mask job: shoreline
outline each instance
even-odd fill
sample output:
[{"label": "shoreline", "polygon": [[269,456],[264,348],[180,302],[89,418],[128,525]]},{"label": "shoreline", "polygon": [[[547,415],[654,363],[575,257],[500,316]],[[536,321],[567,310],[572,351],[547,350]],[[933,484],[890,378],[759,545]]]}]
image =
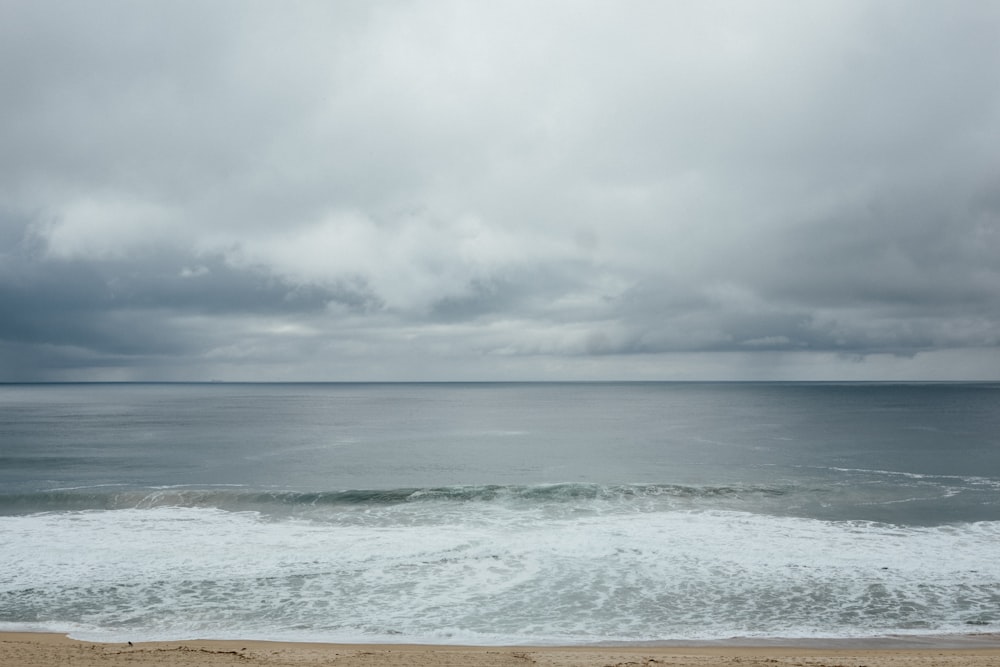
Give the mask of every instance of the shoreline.
[{"label": "shoreline", "polygon": [[0,632],[0,664],[21,667],[46,667],[63,664],[84,666],[142,666],[193,667],[197,665],[253,665],[268,667],[336,665],[344,667],[380,666],[440,666],[495,667],[532,664],[553,667],[718,667],[738,664],[777,667],[799,665],[814,667],[841,665],[865,665],[869,667],[934,666],[1000,666],[1000,635],[965,635],[949,640],[949,645],[873,645],[867,640],[838,639],[834,645],[817,645],[818,640],[745,640],[738,644],[706,641],[624,645],[530,646],[475,646],[403,644],[346,644],[248,640],[203,640],[124,643],[100,643],[77,640],[61,634],[34,632]]}]

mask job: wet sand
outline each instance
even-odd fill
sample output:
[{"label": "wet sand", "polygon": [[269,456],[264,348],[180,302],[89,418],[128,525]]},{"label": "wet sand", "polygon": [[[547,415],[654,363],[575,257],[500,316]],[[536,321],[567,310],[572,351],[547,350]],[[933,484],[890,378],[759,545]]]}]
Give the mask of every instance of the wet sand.
[{"label": "wet sand", "polygon": [[713,667],[718,666],[807,667],[1000,666],[1000,636],[986,636],[958,642],[962,647],[927,646],[919,648],[885,645],[874,648],[841,642],[834,648],[812,646],[762,645],[745,646],[725,645],[594,647],[479,647],[407,645],[361,645],[209,640],[120,644],[82,642],[52,633],[0,633],[0,665],[7,667],[51,667],[56,665],[129,667],[181,667],[237,665],[271,667],[347,666],[445,666],[488,667],[537,665],[556,667]]}]

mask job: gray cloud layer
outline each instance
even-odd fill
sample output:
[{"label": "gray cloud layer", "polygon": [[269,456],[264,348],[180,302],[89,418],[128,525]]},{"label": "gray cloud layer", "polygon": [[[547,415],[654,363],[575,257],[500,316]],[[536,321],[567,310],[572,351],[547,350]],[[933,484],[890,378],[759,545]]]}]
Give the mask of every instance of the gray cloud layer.
[{"label": "gray cloud layer", "polygon": [[1000,368],[1000,4],[991,1],[954,3],[858,2],[292,2],[14,2],[0,8],[0,380],[155,379],[935,378],[997,378]]}]

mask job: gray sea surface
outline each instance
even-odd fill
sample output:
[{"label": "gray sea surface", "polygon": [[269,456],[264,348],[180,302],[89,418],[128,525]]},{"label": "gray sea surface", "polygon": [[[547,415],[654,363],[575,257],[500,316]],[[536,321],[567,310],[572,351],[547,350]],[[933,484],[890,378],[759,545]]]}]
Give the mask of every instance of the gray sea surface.
[{"label": "gray sea surface", "polygon": [[257,638],[326,641],[426,641],[450,643],[564,643],[866,638],[903,637],[910,641],[1000,630],[1000,383],[614,383],[262,384],[0,384],[0,628],[56,630],[91,639]]}]

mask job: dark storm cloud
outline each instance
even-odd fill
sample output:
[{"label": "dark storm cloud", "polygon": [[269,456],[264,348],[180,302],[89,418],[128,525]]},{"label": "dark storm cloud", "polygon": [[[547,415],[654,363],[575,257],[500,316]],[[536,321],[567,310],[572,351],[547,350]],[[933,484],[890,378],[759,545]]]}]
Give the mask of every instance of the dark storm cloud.
[{"label": "dark storm cloud", "polygon": [[372,379],[678,377],[944,377],[997,374],[1000,324],[1000,10],[992,1],[946,5],[869,2],[579,2],[472,4],[455,2],[291,3],[8,2],[0,15],[0,379]]},{"label": "dark storm cloud", "polygon": [[0,323],[0,340],[17,345],[8,349],[8,356],[21,356],[40,345],[47,350],[47,358],[34,361],[41,368],[111,364],[128,366],[146,364],[169,363],[169,357],[196,358],[224,342],[211,330],[191,323],[189,318],[262,317],[293,317],[325,312],[332,304],[349,312],[363,312],[374,305],[362,285],[331,286],[295,285],[267,273],[248,269],[233,269],[217,258],[203,257],[193,268],[180,263],[181,258],[159,255],[144,262],[121,260],[97,262],[78,259],[41,259],[36,257],[7,255],[0,273],[0,311],[7,315]]}]

